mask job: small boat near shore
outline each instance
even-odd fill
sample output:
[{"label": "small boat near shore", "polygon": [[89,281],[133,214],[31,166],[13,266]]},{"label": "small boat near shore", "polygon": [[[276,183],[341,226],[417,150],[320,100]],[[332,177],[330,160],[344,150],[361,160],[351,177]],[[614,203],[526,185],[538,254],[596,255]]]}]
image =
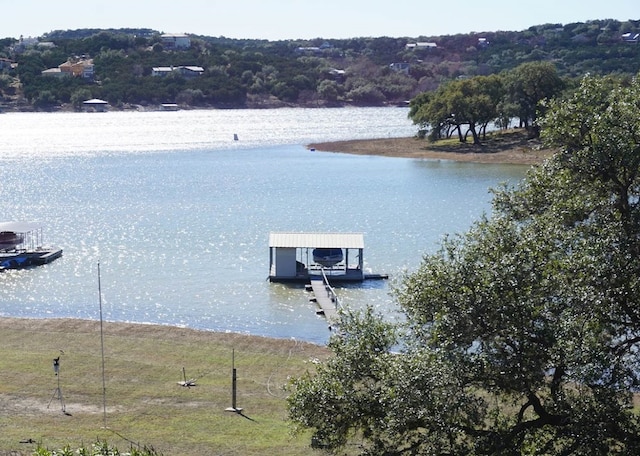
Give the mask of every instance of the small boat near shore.
[{"label": "small boat near shore", "polygon": [[42,224],[33,222],[17,222],[0,222],[0,271],[10,269],[17,269],[46,264],[62,256],[62,249],[51,247],[44,247],[42,244]]}]

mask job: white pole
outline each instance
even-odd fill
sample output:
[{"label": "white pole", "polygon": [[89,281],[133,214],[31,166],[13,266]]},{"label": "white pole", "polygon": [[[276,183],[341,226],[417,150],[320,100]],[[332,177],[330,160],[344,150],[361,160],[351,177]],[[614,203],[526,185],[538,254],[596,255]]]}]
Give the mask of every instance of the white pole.
[{"label": "white pole", "polygon": [[103,415],[104,427],[107,428],[106,401],[106,392],[105,369],[104,342],[103,327],[102,295],[101,288],[101,283],[100,264],[99,261],[97,265],[98,269],[98,288],[99,298],[100,320],[100,333],[101,345],[102,367],[102,375],[103,397]]}]

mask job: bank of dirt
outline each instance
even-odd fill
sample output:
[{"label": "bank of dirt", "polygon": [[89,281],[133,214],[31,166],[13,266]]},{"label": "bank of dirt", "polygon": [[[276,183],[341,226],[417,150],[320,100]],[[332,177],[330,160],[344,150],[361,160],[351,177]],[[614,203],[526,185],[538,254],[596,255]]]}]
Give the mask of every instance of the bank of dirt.
[{"label": "bank of dirt", "polygon": [[525,130],[510,130],[503,132],[497,132],[488,137],[480,146],[469,143],[461,143],[456,140],[449,140],[438,142],[431,142],[413,137],[409,138],[392,138],[340,141],[309,144],[308,148],[320,151],[366,155],[372,155],[421,159],[434,159],[481,163],[534,165],[539,164],[547,158],[552,155],[552,151],[542,147],[540,141],[528,139]]}]

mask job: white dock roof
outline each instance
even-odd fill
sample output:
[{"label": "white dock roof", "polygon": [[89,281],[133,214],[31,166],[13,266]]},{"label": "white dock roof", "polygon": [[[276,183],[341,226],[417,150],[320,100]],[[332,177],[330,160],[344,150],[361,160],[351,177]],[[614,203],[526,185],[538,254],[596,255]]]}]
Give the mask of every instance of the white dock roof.
[{"label": "white dock roof", "polygon": [[364,249],[364,238],[362,233],[312,233],[290,232],[272,232],[269,236],[269,247],[294,248],[333,248]]},{"label": "white dock roof", "polygon": [[37,230],[42,228],[42,223],[36,222],[6,221],[8,222],[0,222],[0,232],[5,232],[26,233]]}]

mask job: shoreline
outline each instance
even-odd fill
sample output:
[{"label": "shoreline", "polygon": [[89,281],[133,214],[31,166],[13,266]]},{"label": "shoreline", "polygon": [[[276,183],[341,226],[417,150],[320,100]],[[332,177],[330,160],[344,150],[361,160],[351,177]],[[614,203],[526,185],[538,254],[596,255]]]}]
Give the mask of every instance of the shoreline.
[{"label": "shoreline", "polygon": [[552,150],[540,148],[539,143],[527,141],[520,132],[516,132],[514,140],[503,142],[498,146],[492,145],[475,146],[468,144],[457,144],[453,146],[443,147],[414,137],[406,138],[387,138],[325,142],[308,144],[307,149],[325,152],[404,158],[438,160],[450,160],[460,162],[495,164],[537,165],[553,154]]},{"label": "shoreline", "polygon": [[[46,318],[0,317],[0,356],[4,377],[0,392],[0,404],[3,410],[0,454],[33,454],[38,444],[46,448],[81,447],[102,440],[123,450],[134,444],[158,449],[158,454],[204,456],[212,453],[250,455],[280,453],[298,456],[308,455],[308,434],[292,437],[287,422],[286,387],[291,379],[312,370],[314,363],[330,356],[329,348],[293,339],[274,339],[237,333],[218,332],[170,326],[108,321],[102,329],[101,321],[67,318]],[[235,408],[235,393],[232,398],[232,368],[234,385],[236,365],[238,369],[239,404],[248,412],[245,418],[230,418],[229,405]],[[235,443],[238,435],[254,435],[238,447]],[[260,433],[255,434],[255,423],[260,423]]]},{"label": "shoreline", "polygon": [[[282,338],[237,332],[201,329],[177,325],[151,323],[112,321],[104,320],[103,325],[103,330],[105,334],[113,335],[134,334],[138,337],[169,338],[177,336],[194,338],[200,340],[205,340],[222,342],[227,341],[263,341],[271,346],[290,342],[291,338]],[[96,320],[70,317],[26,317],[0,316],[0,330],[8,329],[22,331],[43,331],[52,333],[65,332],[89,333],[99,330],[100,321]],[[327,346],[301,339],[295,339],[297,343],[323,349]]]}]

